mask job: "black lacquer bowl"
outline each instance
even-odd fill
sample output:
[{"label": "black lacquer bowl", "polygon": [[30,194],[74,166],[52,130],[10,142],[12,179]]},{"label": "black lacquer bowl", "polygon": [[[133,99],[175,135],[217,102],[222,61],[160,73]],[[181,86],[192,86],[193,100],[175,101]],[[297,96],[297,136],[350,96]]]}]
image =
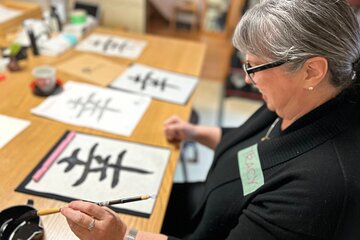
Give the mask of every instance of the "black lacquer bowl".
[{"label": "black lacquer bowl", "polygon": [[35,217],[31,219],[21,222],[15,220],[24,214],[29,212],[35,210],[30,199],[26,205],[18,205],[10,207],[5,209],[0,212],[0,240],[35,240],[42,239],[44,234],[44,229],[43,231],[42,223],[40,217]]}]

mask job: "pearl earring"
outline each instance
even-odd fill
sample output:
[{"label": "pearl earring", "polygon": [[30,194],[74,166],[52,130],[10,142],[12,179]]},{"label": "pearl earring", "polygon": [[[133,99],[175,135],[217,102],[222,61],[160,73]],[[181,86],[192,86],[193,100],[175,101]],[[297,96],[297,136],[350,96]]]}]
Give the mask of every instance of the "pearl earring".
[{"label": "pearl earring", "polygon": [[315,88],[312,87],[309,87],[308,90],[311,91]]}]

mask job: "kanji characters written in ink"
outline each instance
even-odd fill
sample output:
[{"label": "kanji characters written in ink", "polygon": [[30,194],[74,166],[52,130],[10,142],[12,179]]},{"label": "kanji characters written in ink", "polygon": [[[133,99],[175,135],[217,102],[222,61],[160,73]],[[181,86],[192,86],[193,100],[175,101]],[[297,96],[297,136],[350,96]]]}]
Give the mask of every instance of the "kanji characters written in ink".
[{"label": "kanji characters written in ink", "polygon": [[198,81],[196,77],[164,70],[140,64],[133,64],[128,68],[115,80],[110,85],[112,88],[135,92],[138,93],[148,95],[155,98],[166,101],[179,104],[185,104],[195,88]]}]

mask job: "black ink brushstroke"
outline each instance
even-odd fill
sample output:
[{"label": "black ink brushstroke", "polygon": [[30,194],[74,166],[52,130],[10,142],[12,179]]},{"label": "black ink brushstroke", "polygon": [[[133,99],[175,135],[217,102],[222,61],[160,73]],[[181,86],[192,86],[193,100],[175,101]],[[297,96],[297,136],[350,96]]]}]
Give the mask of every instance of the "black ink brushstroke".
[{"label": "black ink brushstroke", "polygon": [[[120,175],[121,171],[126,171],[138,174],[152,174],[155,172],[144,170],[139,168],[123,166],[122,163],[123,160],[127,151],[125,149],[119,153],[115,164],[109,163],[111,156],[109,155],[105,157],[100,156],[95,154],[95,152],[98,146],[98,143],[95,143],[90,150],[86,161],[82,161],[78,156],[80,152],[81,148],[76,148],[69,157],[65,157],[58,161],[58,164],[67,163],[68,165],[64,171],[66,173],[72,170],[75,166],[79,165],[84,167],[82,174],[78,180],[71,186],[75,187],[81,185],[86,179],[89,173],[93,173],[100,172],[100,176],[99,181],[103,181],[107,176],[107,171],[109,168],[113,169],[113,175],[112,179],[111,188],[115,188],[119,184],[120,180]],[[98,164],[102,165],[102,167],[91,168],[91,165],[94,159],[95,159]]]},{"label": "black ink brushstroke", "polygon": [[121,110],[109,107],[110,104],[112,100],[111,98],[108,98],[104,100],[99,99],[95,101],[96,93],[93,92],[88,95],[85,101],[83,101],[82,97],[80,97],[76,99],[70,99],[68,102],[71,108],[71,109],[78,110],[77,115],[76,113],[76,118],[82,117],[87,111],[91,117],[97,114],[96,118],[98,122],[100,121],[105,113],[106,112],[115,112],[120,114]]},{"label": "black ink brushstroke", "polygon": [[157,88],[159,87],[162,92],[166,91],[166,88],[178,89],[180,88],[176,85],[175,85],[168,83],[166,78],[163,78],[162,80],[152,77],[153,73],[153,71],[148,71],[143,78],[140,74],[138,74],[134,76],[129,76],[128,78],[136,83],[140,83],[140,90],[146,90],[148,86],[153,86],[151,87]]}]

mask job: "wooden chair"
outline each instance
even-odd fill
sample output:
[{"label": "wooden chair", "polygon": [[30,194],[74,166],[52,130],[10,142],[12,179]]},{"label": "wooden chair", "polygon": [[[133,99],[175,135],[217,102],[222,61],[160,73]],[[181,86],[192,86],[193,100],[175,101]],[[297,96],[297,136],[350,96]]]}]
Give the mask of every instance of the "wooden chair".
[{"label": "wooden chair", "polygon": [[181,19],[178,19],[179,14],[182,14],[191,16],[190,28],[192,31],[196,31],[197,29],[201,29],[202,22],[206,7],[206,1],[204,0],[184,0],[186,1],[182,1],[179,3],[174,5],[173,15],[170,21],[170,25],[174,31],[175,30],[177,26],[177,22]]}]

